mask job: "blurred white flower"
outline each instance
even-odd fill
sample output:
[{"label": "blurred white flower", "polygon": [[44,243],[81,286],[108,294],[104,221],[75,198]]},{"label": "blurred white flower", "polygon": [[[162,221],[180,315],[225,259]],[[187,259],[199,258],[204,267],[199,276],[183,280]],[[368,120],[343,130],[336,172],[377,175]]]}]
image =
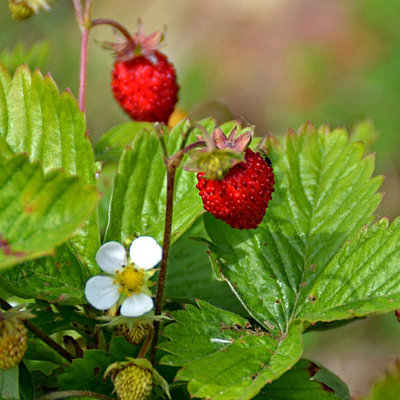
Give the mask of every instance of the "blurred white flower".
[{"label": "blurred white flower", "polygon": [[121,315],[128,317],[138,317],[150,311],[154,306],[152,297],[147,284],[147,280],[153,275],[154,271],[149,271],[153,268],[162,260],[162,250],[158,243],[152,237],[146,236],[141,236],[134,240],[130,246],[129,251],[129,259],[126,251],[123,245],[115,241],[107,242],[100,247],[96,255],[96,261],[99,266],[106,274],[105,276],[101,275],[94,276],[87,281],[85,289],[85,295],[89,303],[98,310],[106,310],[118,303],[121,299],[122,303],[120,311]]}]

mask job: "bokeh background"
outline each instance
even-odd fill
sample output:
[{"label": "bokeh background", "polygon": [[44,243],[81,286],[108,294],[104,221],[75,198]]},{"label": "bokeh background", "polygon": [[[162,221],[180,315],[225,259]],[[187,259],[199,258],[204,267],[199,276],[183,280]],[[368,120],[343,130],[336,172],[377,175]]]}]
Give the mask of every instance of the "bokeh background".
[{"label": "bokeh background", "polygon": [[[213,115],[222,121],[239,117],[256,126],[256,134],[261,135],[270,132],[280,135],[289,127],[296,128],[307,119],[315,124],[328,123],[331,127],[344,126],[350,130],[358,123],[367,119],[373,123],[377,133],[376,140],[367,147],[377,153],[377,172],[387,175],[383,190],[387,193],[378,212],[379,216],[400,214],[400,35],[400,2],[396,0],[211,0],[95,0],[93,17],[115,18],[134,32],[138,16],[142,19],[149,32],[167,25],[167,46],[163,49],[176,67],[181,88],[179,107],[197,118]],[[400,325],[393,314],[384,316],[372,317],[326,332],[313,332],[305,335],[306,356],[322,363],[340,376],[349,386],[354,398],[366,394],[375,380],[394,364],[394,360],[400,356]],[[12,70],[14,61],[9,52],[18,44],[28,47],[42,40],[40,67],[44,74],[50,72],[61,90],[68,88],[77,96],[78,84],[80,33],[74,18],[71,0],[57,0],[50,13],[43,13],[20,24],[10,18],[5,0],[0,2],[0,57]],[[113,58],[97,42],[113,40],[112,30],[107,27],[95,27],[90,37],[87,100],[87,122],[93,143],[112,126],[129,120],[113,99],[109,88]]]}]

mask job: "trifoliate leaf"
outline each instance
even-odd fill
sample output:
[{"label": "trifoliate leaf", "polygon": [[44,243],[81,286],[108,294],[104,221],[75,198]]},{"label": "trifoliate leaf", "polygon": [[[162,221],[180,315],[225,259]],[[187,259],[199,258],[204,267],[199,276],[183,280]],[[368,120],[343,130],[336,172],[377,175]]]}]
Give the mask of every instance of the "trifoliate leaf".
[{"label": "trifoliate leaf", "polygon": [[265,384],[276,379],[296,363],[302,353],[301,324],[296,323],[291,326],[286,333],[279,338],[274,338],[266,332],[251,326],[248,321],[237,315],[214,307],[202,301],[198,301],[199,308],[189,305],[186,311],[172,312],[173,318],[178,322],[168,325],[163,332],[171,341],[158,344],[159,348],[171,353],[163,357],[162,363],[171,366],[184,366],[177,374],[176,379],[189,381],[188,389],[192,397],[225,400],[235,399],[244,400],[254,397]]},{"label": "trifoliate leaf", "polygon": [[47,254],[51,254],[56,246],[67,240],[91,212],[96,204],[98,196],[94,187],[82,184],[78,178],[65,176],[64,171],[54,170],[44,175],[43,170],[38,162],[30,163],[25,154],[20,154],[0,163],[1,172],[0,179],[0,269]]},{"label": "trifoliate leaf", "polygon": [[[96,183],[95,177],[96,171],[91,145],[85,133],[85,125],[83,113],[79,109],[77,102],[68,91],[60,95],[55,83],[50,76],[43,77],[37,69],[32,74],[26,65],[20,66],[12,78],[4,66],[0,63],[0,135],[13,153],[26,152],[31,160],[40,160],[45,173],[54,168],[64,168],[66,175],[78,175],[82,183],[92,185]],[[99,243],[99,236],[97,222],[97,213],[95,210],[75,234],[71,241],[73,248],[79,259],[95,272],[99,271],[94,259]]]},{"label": "trifoliate leaf", "polygon": [[[205,220],[207,232],[214,244],[210,247],[216,257],[220,272],[241,299],[249,312],[258,322],[279,337],[295,319],[307,319],[312,322],[348,318],[375,312],[384,312],[400,307],[400,279],[396,279],[395,265],[400,263],[400,240],[396,223],[385,234],[381,223],[366,233],[360,234],[362,227],[372,222],[372,215],[382,196],[376,192],[382,181],[381,177],[370,178],[374,167],[374,159],[370,156],[364,157],[362,143],[349,143],[348,134],[342,128],[331,132],[324,126],[318,132],[311,124],[306,124],[297,133],[290,131],[283,146],[271,136],[267,141],[267,152],[272,161],[276,181],[275,190],[262,223],[256,230],[238,231],[208,215]],[[355,252],[352,259],[349,252]],[[375,279],[365,278],[366,274]],[[328,293],[322,293],[323,287]]]},{"label": "trifoliate leaf", "polygon": [[[124,150],[119,163],[118,170],[115,176],[109,214],[109,220],[105,236],[105,241],[114,240],[122,242],[129,236],[135,233],[142,235],[151,235],[161,244],[163,238],[166,197],[166,168],[163,161],[161,146],[154,130],[150,131],[143,130],[137,134],[129,147]],[[195,186],[197,181],[195,174],[184,171],[180,166],[176,172],[174,206],[172,229],[172,243],[187,230],[203,211],[202,203]],[[182,131],[187,128],[184,121],[176,126],[171,133],[165,133],[165,139],[170,155],[174,154],[178,151],[183,138]]]}]

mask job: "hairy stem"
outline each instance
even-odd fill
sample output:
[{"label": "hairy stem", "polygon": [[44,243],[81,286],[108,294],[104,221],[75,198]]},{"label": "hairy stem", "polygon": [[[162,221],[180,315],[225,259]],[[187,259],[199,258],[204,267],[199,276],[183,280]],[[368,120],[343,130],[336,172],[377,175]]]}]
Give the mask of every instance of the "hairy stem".
[{"label": "hairy stem", "polygon": [[80,63],[79,86],[79,107],[82,112],[85,112],[86,85],[87,79],[87,68],[88,48],[88,44],[89,34],[91,26],[91,12],[92,4],[93,0],[85,0],[85,9],[83,13],[82,7],[81,0],[73,0],[76,17],[82,32],[81,37]]},{"label": "hairy stem", "polygon": [[80,390],[71,390],[69,391],[63,391],[50,393],[40,397],[36,399],[39,400],[55,400],[68,398],[73,397],[90,397],[95,399],[104,400],[113,400],[113,398],[106,396],[106,395],[88,391]]},{"label": "hairy stem", "polygon": [[84,26],[82,30],[81,41],[80,66],[79,97],[79,107],[82,112],[85,112],[86,84],[87,80],[87,64],[88,44],[88,40],[89,36],[90,28]]},{"label": "hairy stem", "polygon": [[122,25],[116,21],[111,19],[94,19],[91,24],[92,28],[93,26],[104,25],[108,25],[113,27],[120,31],[128,41],[134,48],[136,47],[136,43],[129,31]]},{"label": "hairy stem", "polygon": [[[31,331],[35,335],[43,341],[57,352],[64,358],[70,362],[75,358],[74,356],[56,342],[52,339],[42,330],[27,319],[24,323],[27,329]],[[8,310],[13,307],[7,302],[4,299],[0,298],[0,305],[3,309]]]},{"label": "hairy stem", "polygon": [[149,332],[143,344],[137,357],[138,358],[144,358],[146,355],[151,343],[152,343],[154,332],[153,327],[151,327]]},{"label": "hairy stem", "polygon": [[182,151],[184,153],[186,153],[195,148],[200,147],[204,147],[206,144],[206,142],[201,140],[196,142],[195,142],[185,147]]},{"label": "hairy stem", "polygon": [[78,22],[80,26],[83,26],[84,24],[82,9],[81,4],[81,0],[73,0],[74,10],[75,8],[75,14]]},{"label": "hairy stem", "polygon": [[[163,303],[167,269],[169,251],[170,245],[172,221],[173,209],[174,186],[175,182],[176,166],[167,165],[167,188],[166,209],[163,244],[163,256],[160,267],[155,305],[155,315],[161,315]],[[154,364],[156,355],[156,348],[158,341],[160,321],[154,321],[154,334],[151,346],[150,358],[152,363]]]},{"label": "hairy stem", "polygon": [[[163,304],[168,262],[168,259],[171,237],[174,191],[176,171],[182,161],[184,154],[184,149],[193,127],[189,127],[183,134],[183,139],[178,152],[171,157],[168,156],[168,152],[163,133],[161,129],[157,129],[158,135],[162,149],[167,172],[167,183],[166,206],[163,245],[163,256],[160,267],[154,313],[156,316],[161,315]],[[156,347],[158,343],[159,330],[160,326],[160,321],[156,320],[154,323],[154,336],[151,344],[150,361],[154,364],[156,356]]]}]

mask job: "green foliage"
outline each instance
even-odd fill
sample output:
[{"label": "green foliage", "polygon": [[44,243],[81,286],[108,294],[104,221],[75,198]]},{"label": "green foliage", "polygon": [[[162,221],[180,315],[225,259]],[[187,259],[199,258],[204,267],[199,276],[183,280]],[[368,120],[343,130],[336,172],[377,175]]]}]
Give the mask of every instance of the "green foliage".
[{"label": "green foliage", "polygon": [[19,367],[19,389],[20,399],[23,400],[33,400],[34,398],[34,391],[33,382],[30,374],[24,362],[21,362],[18,367]]},{"label": "green foliage", "polygon": [[20,64],[25,64],[32,70],[36,68],[43,70],[47,64],[50,54],[51,46],[50,42],[46,41],[41,41],[39,42],[35,42],[29,49],[21,42],[14,46],[13,50],[6,48],[0,52],[0,60],[11,73],[15,72]]},{"label": "green foliage", "polygon": [[30,337],[28,341],[28,347],[26,352],[24,355],[24,360],[39,360],[48,361],[60,365],[64,363],[65,361],[57,352],[42,341],[42,340]]},{"label": "green foliage", "polygon": [[150,132],[154,129],[152,123],[146,122],[133,121],[129,122],[123,123],[114,127],[109,131],[103,135],[94,147],[97,159],[107,162],[113,162],[117,163],[120,158],[123,151],[135,138],[142,130],[146,130]]},{"label": "green foliage", "polygon": [[20,400],[18,380],[19,378],[19,373],[18,366],[15,366],[14,368],[4,371],[0,369],[0,398],[6,400]]},{"label": "green foliage", "polygon": [[[107,230],[105,236],[105,241],[114,240],[121,242],[134,233],[153,236],[160,244],[163,238],[166,195],[166,170],[163,159],[160,143],[154,130],[150,131],[143,130],[136,134],[130,146],[126,148],[122,154],[114,180]],[[172,229],[172,243],[186,231],[203,211],[203,207],[196,188],[196,175],[185,171],[180,167],[176,171],[175,186],[174,209]],[[174,154],[179,150],[183,137],[182,132],[187,127],[184,122],[179,124],[169,133],[165,132],[165,139],[169,154]],[[189,140],[193,140],[194,133]]]},{"label": "green foliage", "polygon": [[177,240],[171,248],[169,258],[169,264],[165,294],[170,299],[181,302],[192,302],[196,299],[204,300],[216,306],[241,314],[247,314],[241,305],[236,297],[229,288],[226,282],[217,280],[210,266],[210,262],[206,252],[207,246],[205,242],[197,240],[196,237],[203,237],[207,235],[204,229],[203,219],[199,218],[193,225],[182,237]]},{"label": "green foliage", "polygon": [[285,336],[274,338],[267,333],[255,328],[250,327],[248,321],[234,314],[214,307],[202,301],[198,301],[199,308],[189,305],[186,311],[179,311],[172,314],[177,323],[166,326],[165,335],[172,341],[161,343],[158,347],[170,353],[162,359],[162,363],[171,366],[185,366],[177,373],[177,379],[189,381],[188,388],[192,396],[226,400],[234,398],[238,400],[243,400],[253,398],[266,383],[279,377],[298,360],[302,352],[301,329],[301,324],[293,324]]},{"label": "green foliage", "polygon": [[[333,292],[339,288],[353,294],[360,302],[375,292],[366,288],[368,282],[364,283],[366,297],[351,284],[343,285],[340,277],[333,274],[333,264],[348,241],[356,241],[361,228],[372,221],[371,215],[379,203],[382,195],[375,193],[382,181],[381,177],[371,178],[374,162],[372,157],[364,157],[361,143],[349,143],[346,131],[336,130],[329,133],[325,126],[318,131],[306,124],[298,133],[290,132],[286,139],[285,149],[271,137],[268,143],[268,154],[272,161],[276,178],[275,192],[263,222],[256,230],[239,232],[207,215],[206,228],[213,243],[212,250],[216,255],[218,267],[247,307],[250,314],[268,329],[278,334],[286,331],[292,320],[308,318],[314,322],[320,319],[304,316],[303,308],[318,307],[319,300],[313,287],[316,282],[325,282]],[[378,281],[382,282],[391,279],[373,260],[364,267],[379,276]],[[367,301],[367,308],[357,316],[396,308],[395,301],[383,309]],[[386,302],[396,294],[397,288],[393,286],[387,293]],[[347,315],[331,315],[331,319],[353,318],[352,312]],[[382,250],[387,256],[391,251],[389,247]],[[360,267],[356,264],[351,267],[356,271]],[[339,297],[331,302],[341,301]],[[398,257],[395,251],[391,256]]]},{"label": "green foliage", "polygon": [[375,127],[374,123],[370,120],[364,120],[356,124],[351,131],[350,135],[351,141],[361,141],[365,147],[366,151],[369,151],[378,138],[379,134]]},{"label": "green foliage", "polygon": [[73,360],[73,362],[65,367],[65,372],[59,378],[60,388],[67,390],[87,390],[99,393],[110,394],[113,390],[113,385],[110,379],[104,379],[104,373],[109,365],[117,361],[125,361],[126,356],[134,357],[138,351],[137,347],[129,343],[122,337],[114,337],[111,342],[109,352],[102,350],[85,350],[83,358]]},{"label": "green foliage", "polygon": [[[66,175],[78,175],[84,184],[95,185],[96,167],[90,142],[85,133],[85,125],[83,115],[80,111],[76,101],[70,93],[66,92],[60,96],[56,85],[50,76],[43,78],[38,70],[31,74],[28,68],[23,65],[19,67],[12,78],[4,66],[0,64],[0,135],[13,153],[27,152],[31,160],[40,160],[45,172],[55,168],[64,168]],[[92,270],[97,271],[97,267],[94,261],[94,257],[99,245],[99,237],[96,210],[75,233],[71,241],[73,248],[79,259]]]},{"label": "green foliage", "polygon": [[[351,143],[345,130],[330,131],[324,126],[317,130],[307,123],[297,133],[290,131],[283,147],[271,136],[263,144],[272,162],[276,179],[275,193],[262,223],[256,230],[237,231],[209,214],[205,214],[205,225],[209,236],[210,258],[219,277],[226,280],[242,302],[249,314],[268,332],[254,340],[267,342],[256,346],[270,348],[271,359],[261,360],[258,354],[247,354],[247,360],[254,359],[268,365],[269,376],[258,374],[250,389],[235,392],[236,385],[245,385],[248,369],[241,369],[237,359],[233,367],[225,358],[232,360],[241,353],[241,342],[248,352],[252,347],[247,342],[248,338],[225,343],[223,352],[215,356],[209,341],[211,337],[226,339],[225,326],[244,325],[243,320],[223,321],[222,312],[200,303],[201,311],[191,307],[174,315],[177,323],[167,327],[165,334],[172,341],[161,346],[170,353],[163,362],[186,367],[179,371],[177,377],[189,381],[188,389],[191,395],[215,399],[222,398],[251,398],[269,381],[276,379],[296,362],[302,351],[301,332],[303,322],[334,321],[391,311],[400,307],[400,285],[397,266],[400,260],[400,220],[396,220],[389,226],[387,218],[374,223],[372,215],[382,197],[377,191],[382,181],[381,177],[371,178],[375,161],[371,156],[364,157],[362,144]],[[279,343],[280,352],[275,352],[274,341]],[[291,354],[281,350],[291,346]],[[325,374],[329,384],[332,377]]]},{"label": "green foliage", "polygon": [[69,244],[63,244],[55,249],[54,256],[44,257],[40,259],[22,263],[18,267],[4,273],[0,280],[0,286],[21,298],[32,298],[51,301],[52,302],[61,302],[64,304],[79,304],[85,301],[83,291],[86,281],[90,275],[89,271],[85,265],[80,263],[74,255]]},{"label": "green foliage", "polygon": [[70,366],[67,366],[64,373],[59,377],[59,382],[60,388],[67,390],[90,390],[95,392],[108,394],[112,392],[113,388],[112,382],[109,380],[105,381],[102,379],[107,368],[113,361],[112,355],[102,350],[86,350],[84,354],[83,358],[75,359]]},{"label": "green foliage", "polygon": [[2,217],[0,221],[1,248],[0,257],[0,269],[53,252],[55,247],[66,240],[87,217],[92,211],[97,199],[96,190],[91,186],[83,185],[77,177],[67,177],[62,171],[56,170],[44,174],[40,164],[36,162],[31,164],[23,153],[0,163],[2,173],[0,177],[0,213]]},{"label": "green foliage", "polygon": [[327,321],[357,317],[376,312],[388,312],[398,308],[400,304],[400,283],[397,278],[399,274],[398,269],[400,253],[400,219],[396,219],[389,227],[388,219],[383,219],[368,228],[363,228],[359,234],[343,246],[324,271],[309,288],[308,296],[303,305],[299,305],[299,317],[312,322],[319,321]]},{"label": "green foliage", "polygon": [[258,400],[267,399],[276,400],[280,399],[291,400],[326,400],[333,399],[349,400],[350,396],[347,386],[334,374],[328,370],[310,361],[302,359],[287,372],[278,379],[270,384],[267,384],[255,398]]}]

